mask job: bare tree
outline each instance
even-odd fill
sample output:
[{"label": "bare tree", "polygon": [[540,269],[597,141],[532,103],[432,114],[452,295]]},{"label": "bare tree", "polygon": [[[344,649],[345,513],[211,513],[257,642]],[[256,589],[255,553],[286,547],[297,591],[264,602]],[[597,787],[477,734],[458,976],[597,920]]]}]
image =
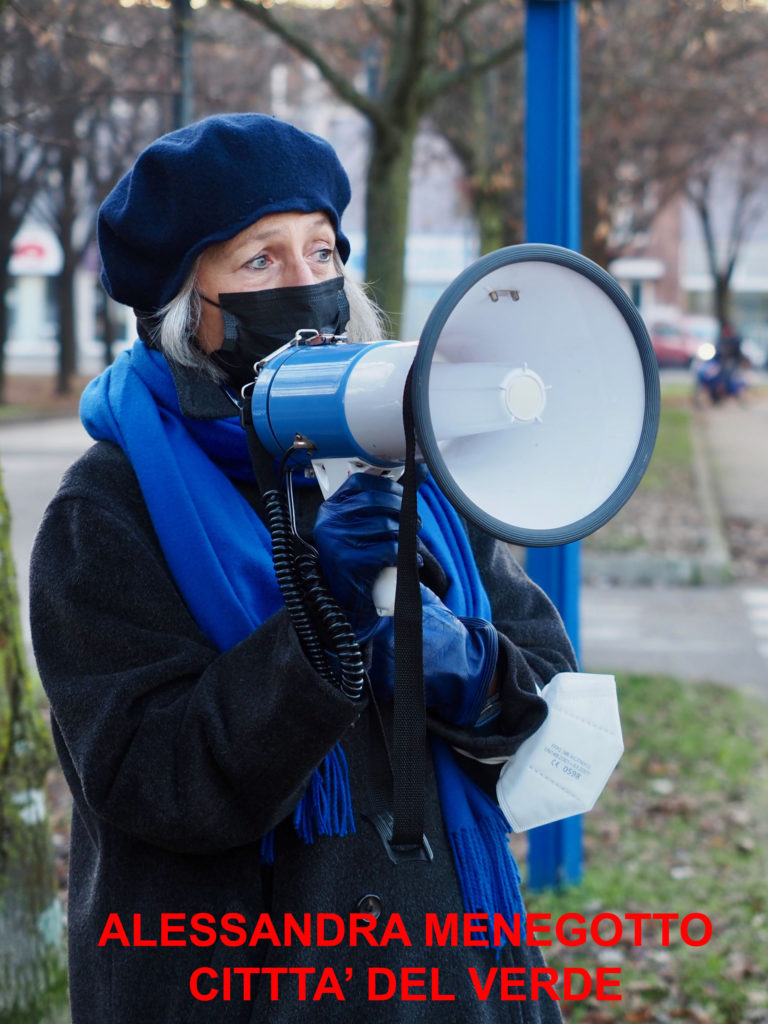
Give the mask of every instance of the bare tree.
[{"label": "bare tree", "polygon": [[45,77],[45,57],[38,51],[36,38],[25,21],[8,2],[0,11],[0,403],[3,398],[5,381],[4,356],[9,327],[9,313],[7,301],[10,285],[10,263],[14,238],[26,216],[40,183],[43,153],[34,134],[45,114],[40,86]]},{"label": "bare tree", "polygon": [[[582,0],[580,7],[581,73],[581,158],[583,251],[604,266],[651,223],[670,197],[682,194],[689,177],[710,166],[711,158],[735,132],[754,132],[768,103],[760,61],[764,61],[768,27],[767,11],[745,1],[727,4],[702,3],[697,0],[646,0],[638,5],[619,0]],[[462,85],[432,114],[437,127],[449,139],[465,170],[469,195],[481,231],[483,250],[519,240],[522,234],[523,169],[522,165],[524,96],[519,63],[513,58],[501,68],[493,69],[484,79]]]},{"label": "bare tree", "polygon": [[768,97],[760,67],[768,40],[768,11],[745,0],[727,4],[682,0],[646,0],[641,4],[626,4],[618,0],[592,0],[583,10],[581,30],[582,124],[582,210],[584,251],[604,266],[638,233],[646,229],[671,196],[681,194],[690,175],[722,148],[724,140],[741,131],[752,132]]},{"label": "bare tree", "polygon": [[764,129],[757,140],[743,134],[733,137],[717,158],[707,161],[689,177],[685,187],[686,195],[698,216],[704,238],[707,260],[713,282],[714,312],[722,328],[731,320],[730,299],[731,282],[742,247],[752,227],[766,211],[768,197],[768,131]]},{"label": "bare tree", "polygon": [[455,45],[468,52],[501,32],[508,38],[518,40],[518,49],[503,63],[484,74],[459,83],[454,91],[437,102],[431,116],[436,129],[446,138],[464,170],[467,197],[478,228],[481,252],[485,253],[521,241],[524,233],[524,203],[523,130],[524,118],[523,49],[524,27],[522,9],[504,12],[489,9],[474,30],[483,34],[468,40],[464,26],[457,34]]},{"label": "bare tree", "polygon": [[46,773],[54,760],[50,740],[34,696],[25,661],[10,540],[10,513],[0,481],[0,702],[0,1020],[51,1020],[67,1003],[62,910],[56,895],[50,827],[44,787]]},{"label": "bare tree", "polygon": [[520,39],[498,35],[481,47],[456,48],[457,35],[487,9],[497,12],[520,8],[520,0],[400,0],[387,4],[353,0],[340,9],[319,12],[246,0],[226,0],[227,4],[247,14],[315,66],[337,95],[365,118],[371,131],[366,196],[366,274],[382,307],[389,313],[396,328],[403,300],[403,268],[413,148],[418,127],[439,98],[453,91],[459,84],[498,65],[520,49]]},{"label": "bare tree", "polygon": [[142,46],[157,27],[149,7],[126,13],[132,20],[121,18],[112,0],[82,0],[74,5],[63,0],[52,3],[25,6],[25,20],[49,62],[47,85],[50,95],[45,122],[34,134],[44,156],[44,187],[38,191],[34,206],[36,216],[48,223],[58,237],[63,254],[63,265],[57,280],[59,347],[57,390],[62,393],[69,391],[73,375],[77,372],[77,359],[74,275],[93,239],[97,207],[140,147],[158,132],[161,112],[154,96],[163,89],[158,73]]},{"label": "bare tree", "polygon": [[194,12],[193,35],[194,100],[196,118],[220,112],[241,111],[263,111],[269,109],[271,98],[271,75],[276,66],[298,65],[294,54],[275,36],[267,32],[255,32],[252,20],[240,12],[209,4]]},{"label": "bare tree", "polygon": [[[9,511],[0,481],[0,1019],[44,1019],[53,1008],[67,1004],[61,907],[56,900],[51,834],[44,789],[45,774],[52,761],[52,752],[40,711],[36,705],[26,670],[10,541]],[[42,154],[29,128],[39,120],[36,105],[38,76],[44,71],[33,39],[10,5],[0,8],[0,340],[0,389],[3,382],[3,351],[8,329],[6,301],[13,239],[28,210],[38,182]]]}]

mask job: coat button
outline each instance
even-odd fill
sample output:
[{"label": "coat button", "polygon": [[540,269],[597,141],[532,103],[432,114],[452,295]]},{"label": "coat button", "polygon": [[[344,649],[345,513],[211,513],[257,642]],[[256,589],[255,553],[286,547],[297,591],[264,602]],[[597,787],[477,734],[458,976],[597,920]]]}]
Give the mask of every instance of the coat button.
[{"label": "coat button", "polygon": [[375,894],[365,894],[356,904],[356,911],[360,913],[369,914],[378,919],[382,911],[382,902],[380,897]]}]

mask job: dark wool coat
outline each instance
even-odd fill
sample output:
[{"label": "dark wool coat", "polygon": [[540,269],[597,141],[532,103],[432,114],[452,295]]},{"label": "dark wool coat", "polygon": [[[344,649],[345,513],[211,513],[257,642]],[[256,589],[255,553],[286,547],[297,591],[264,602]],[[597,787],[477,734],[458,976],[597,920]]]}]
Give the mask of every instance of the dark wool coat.
[{"label": "dark wool coat", "polygon": [[[462,896],[443,824],[431,761],[426,780],[427,832],[435,860],[394,866],[369,818],[383,808],[380,781],[388,778],[380,718],[371,700],[353,702],[314,673],[303,654],[285,609],[277,613],[233,649],[220,654],[203,636],[171,578],[131,466],[120,449],[100,441],[71,468],[45,515],[33,553],[31,581],[32,624],[36,661],[51,703],[54,740],[74,800],[69,897],[70,982],[73,1024],[227,1024],[231,1022],[382,1021],[557,1022],[558,1005],[543,993],[536,999],[501,1000],[498,976],[487,999],[479,999],[471,985],[469,967],[483,984],[491,968],[543,965],[538,948],[507,944],[501,953],[462,942]],[[534,685],[573,668],[573,654],[556,611],[516,564],[505,545],[473,530],[470,536],[500,635],[503,711],[490,737],[432,723],[463,749],[480,755],[509,754],[541,723],[545,711]],[[289,818],[315,767],[338,741],[349,761],[356,834],[301,843]],[[407,935],[376,946],[363,938],[322,945],[283,942],[284,915],[331,915],[328,937],[354,913],[374,913],[378,942],[400,919]],[[182,406],[189,416],[232,415],[216,386],[175,370]],[[424,947],[429,915],[459,914],[458,943]],[[270,915],[281,944],[267,940],[247,944],[262,913]],[[261,865],[259,838],[276,827],[274,866]],[[369,968],[377,968],[375,994],[382,995],[393,977],[399,985],[391,999],[369,999]],[[409,975],[403,1000],[402,968],[417,969]],[[383,730],[389,726],[389,708],[383,707]]]}]

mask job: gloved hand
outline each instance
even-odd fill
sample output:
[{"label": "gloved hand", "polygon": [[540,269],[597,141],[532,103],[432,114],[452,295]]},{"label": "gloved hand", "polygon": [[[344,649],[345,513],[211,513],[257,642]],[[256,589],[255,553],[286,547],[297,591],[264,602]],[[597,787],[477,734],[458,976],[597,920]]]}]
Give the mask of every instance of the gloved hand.
[{"label": "gloved hand", "polygon": [[[477,722],[486,701],[491,681],[496,668],[498,649],[498,635],[493,625],[479,618],[457,618],[431,590],[422,584],[424,685],[427,708],[455,725],[471,727]],[[394,619],[388,618],[373,640],[373,657],[369,674],[374,692],[379,699],[392,701],[394,686]]]},{"label": "gloved hand", "polygon": [[359,642],[364,642],[388,623],[377,614],[371,595],[374,583],[383,568],[397,565],[399,519],[402,497],[402,486],[394,480],[359,472],[350,476],[341,487],[320,506],[314,528],[314,542],[319,554],[322,569],[332,593],[349,620]]}]

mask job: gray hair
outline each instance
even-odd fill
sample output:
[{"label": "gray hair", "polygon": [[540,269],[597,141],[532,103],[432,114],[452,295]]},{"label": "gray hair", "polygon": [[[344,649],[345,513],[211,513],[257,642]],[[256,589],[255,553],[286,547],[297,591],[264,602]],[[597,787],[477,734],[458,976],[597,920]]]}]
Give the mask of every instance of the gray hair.
[{"label": "gray hair", "polygon": [[[195,287],[198,269],[201,257],[198,257],[181,289],[171,301],[159,310],[151,329],[152,338],[169,361],[199,369],[219,380],[221,372],[195,341],[201,313],[201,299]],[[352,279],[336,250],[334,254],[334,263],[339,274],[344,277],[344,290],[350,306],[350,318],[347,330],[349,342],[368,342],[385,338],[387,333],[386,318],[369,295],[365,287]]]}]

